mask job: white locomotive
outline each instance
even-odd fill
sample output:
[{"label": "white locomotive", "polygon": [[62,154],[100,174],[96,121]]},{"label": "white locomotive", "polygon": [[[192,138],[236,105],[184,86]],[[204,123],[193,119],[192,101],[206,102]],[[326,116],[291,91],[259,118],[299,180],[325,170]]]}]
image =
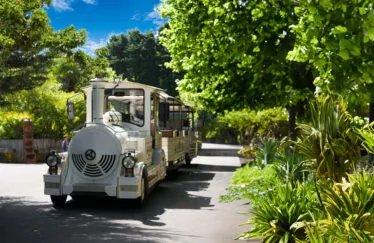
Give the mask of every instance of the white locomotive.
[{"label": "white locomotive", "polygon": [[[93,79],[88,87],[82,89],[85,94],[86,102],[86,122],[82,128],[74,133],[67,153],[50,153],[45,160],[49,167],[48,171],[44,176],[44,193],[50,196],[54,207],[63,207],[68,196],[98,195],[130,199],[134,199],[140,204],[144,203],[150,188],[165,178],[168,170],[176,169],[183,163],[189,164],[197,153],[197,141],[193,127],[193,111],[176,99],[168,95],[161,89],[128,81],[114,82],[109,82],[103,79]],[[68,101],[68,117],[74,118],[74,105]]]}]

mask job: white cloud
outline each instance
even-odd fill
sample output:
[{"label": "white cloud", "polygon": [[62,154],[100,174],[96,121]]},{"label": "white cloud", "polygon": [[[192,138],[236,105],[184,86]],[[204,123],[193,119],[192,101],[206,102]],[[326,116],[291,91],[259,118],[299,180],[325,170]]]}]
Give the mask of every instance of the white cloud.
[{"label": "white cloud", "polygon": [[69,6],[73,0],[53,0],[51,6],[57,11],[61,11],[74,10]]},{"label": "white cloud", "polygon": [[94,51],[99,48],[103,47],[107,45],[107,40],[94,41],[90,39],[87,39],[86,41],[86,45],[79,48],[80,49],[84,51],[87,54],[93,57],[95,57]]},{"label": "white cloud", "polygon": [[[51,6],[57,11],[61,12],[64,11],[73,11],[73,10],[70,5],[77,0],[52,0]],[[80,0],[87,4],[96,4],[96,0]]]},{"label": "white cloud", "polygon": [[111,33],[104,39],[100,39],[99,41],[95,41],[89,38],[89,35],[88,37],[85,45],[79,48],[80,49],[84,51],[87,54],[93,57],[95,57],[94,51],[99,48],[106,46],[107,46],[108,43],[112,35],[119,35],[116,33]]},{"label": "white cloud", "polygon": [[141,20],[141,14],[139,13],[134,13],[131,18],[131,20],[135,20],[136,21]]},{"label": "white cloud", "polygon": [[81,0],[87,4],[95,4],[96,2],[96,0]]},{"label": "white cloud", "polygon": [[156,11],[151,12],[147,14],[144,20],[147,21],[152,21],[155,25],[159,27],[163,26],[166,22],[166,20],[161,17],[158,11],[154,10]]}]

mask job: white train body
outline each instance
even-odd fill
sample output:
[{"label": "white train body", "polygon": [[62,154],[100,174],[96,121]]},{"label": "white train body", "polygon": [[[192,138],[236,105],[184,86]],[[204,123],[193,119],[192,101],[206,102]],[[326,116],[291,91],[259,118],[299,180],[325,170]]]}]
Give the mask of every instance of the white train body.
[{"label": "white train body", "polygon": [[187,107],[157,88],[127,81],[119,82],[107,82],[101,79],[94,79],[90,86],[83,89],[86,96],[86,125],[75,133],[70,142],[68,152],[50,155],[47,159],[47,163],[50,167],[48,171],[44,176],[45,194],[50,195],[55,207],[63,206],[67,196],[98,195],[120,198],[137,199],[141,203],[145,200],[149,189],[165,178],[168,170],[176,168],[185,161],[189,164],[190,160],[196,155],[196,134],[185,126],[190,118],[183,114],[192,114]]}]

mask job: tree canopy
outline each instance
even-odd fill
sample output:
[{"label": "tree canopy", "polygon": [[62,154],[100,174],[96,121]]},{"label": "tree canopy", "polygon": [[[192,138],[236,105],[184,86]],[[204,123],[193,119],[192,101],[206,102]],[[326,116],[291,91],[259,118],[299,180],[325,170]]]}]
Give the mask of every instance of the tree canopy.
[{"label": "tree canopy", "polygon": [[30,88],[35,85],[43,83],[47,78],[48,71],[51,66],[53,58],[61,54],[72,55],[73,49],[85,43],[86,35],[85,29],[78,31],[72,26],[62,30],[56,31],[49,25],[49,19],[47,13],[43,7],[51,5],[51,0],[30,0],[26,1],[12,0],[0,0],[0,93]]},{"label": "tree canopy", "polygon": [[[373,60],[374,46],[374,16],[373,1],[369,0],[325,0],[323,1],[299,1],[301,2],[293,9],[299,20],[297,24],[291,27],[291,31],[296,35],[296,42],[293,50],[289,54],[289,59],[301,62],[307,62],[312,64],[316,70],[316,77],[315,84],[320,90],[320,92],[328,92],[332,91],[344,95],[353,104],[364,104],[371,100],[372,103],[371,108],[374,109],[374,88],[373,84],[374,74],[374,64]],[[371,120],[374,120],[374,114],[371,114]]]},{"label": "tree canopy", "polygon": [[293,1],[287,0],[256,0],[252,1],[198,0],[185,1],[181,0],[164,0],[160,7],[160,11],[163,17],[169,18],[170,28],[164,30],[161,35],[161,41],[171,53],[172,59],[168,66],[175,70],[187,72],[177,85],[181,91],[189,93],[207,109],[215,110],[238,109],[245,107],[260,107],[281,105],[287,107],[294,107],[298,102],[307,98],[314,91],[312,69],[305,63],[289,61],[286,54],[294,48],[295,36],[290,30],[290,26],[297,24],[298,19],[293,12]]},{"label": "tree canopy", "polygon": [[75,51],[73,54],[64,58],[59,58],[55,60],[55,65],[53,69],[58,81],[62,84],[62,89],[67,92],[76,91],[80,88],[84,86],[88,85],[90,80],[96,77],[105,77],[113,80],[115,74],[113,70],[109,67],[109,62],[106,57],[108,53],[108,49],[104,47],[95,50],[96,59],[80,50]]},{"label": "tree canopy", "polygon": [[165,62],[170,61],[170,55],[164,47],[158,43],[158,41],[153,32],[142,33],[138,30],[131,30],[126,34],[113,35],[110,39],[107,47],[108,49],[108,57],[111,67],[116,71],[117,75],[121,75],[125,79],[162,88],[172,95],[176,94],[175,90],[176,86],[175,80],[178,76],[164,66]]}]

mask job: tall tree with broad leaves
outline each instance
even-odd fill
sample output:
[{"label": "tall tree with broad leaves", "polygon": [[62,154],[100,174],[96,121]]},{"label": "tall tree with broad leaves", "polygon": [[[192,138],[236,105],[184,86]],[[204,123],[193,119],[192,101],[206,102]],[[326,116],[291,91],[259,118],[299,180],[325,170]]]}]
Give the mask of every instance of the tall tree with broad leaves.
[{"label": "tall tree with broad leaves", "polygon": [[292,31],[296,36],[296,43],[293,51],[289,53],[289,59],[312,64],[317,70],[315,84],[322,92],[326,93],[331,91],[341,94],[354,104],[365,104],[370,101],[370,121],[374,121],[374,62],[373,58],[374,50],[374,2],[371,0],[339,0],[307,1],[300,1],[295,12],[299,19],[298,23],[292,27]]},{"label": "tall tree with broad leaves", "polygon": [[50,67],[51,67],[53,58],[61,54],[71,55],[73,49],[85,43],[86,35],[84,30],[77,31],[73,26],[71,26],[59,31],[54,31],[49,24],[50,21],[44,7],[51,5],[51,0],[0,0],[0,93],[6,93],[21,89],[28,89],[45,81]]},{"label": "tall tree with broad leaves", "polygon": [[300,103],[305,101],[314,91],[312,71],[306,63],[287,60],[288,52],[294,49],[295,36],[290,30],[290,26],[297,24],[298,19],[294,12],[295,1],[289,0],[257,0],[249,1],[205,0],[163,0],[159,8],[161,15],[169,19],[170,28],[166,28],[162,33],[160,39],[171,54],[172,59],[168,66],[177,71],[186,73],[178,83],[179,90],[190,95],[201,105],[206,109],[216,111],[239,109],[247,107],[258,108],[281,106],[287,107],[289,111],[290,135],[294,135],[296,109]]}]

